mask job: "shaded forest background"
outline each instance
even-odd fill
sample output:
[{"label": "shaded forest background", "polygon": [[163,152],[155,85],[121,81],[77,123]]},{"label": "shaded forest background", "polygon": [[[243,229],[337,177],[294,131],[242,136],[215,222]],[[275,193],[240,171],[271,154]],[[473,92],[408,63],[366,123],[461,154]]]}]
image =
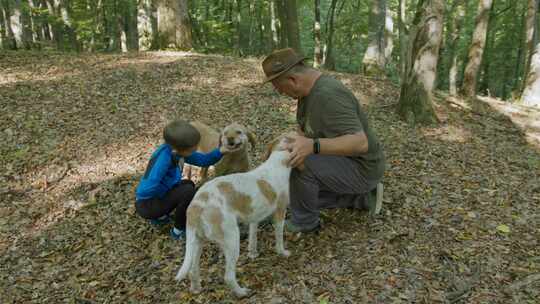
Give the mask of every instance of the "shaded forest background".
[{"label": "shaded forest background", "polygon": [[372,40],[378,41],[387,52],[381,72],[397,83],[403,82],[402,72],[407,54],[407,38],[422,6],[432,6],[439,2],[444,5],[443,32],[440,44],[437,68],[436,88],[449,91],[452,65],[455,59],[456,86],[461,88],[475,29],[482,2],[489,2],[487,28],[480,66],[476,72],[478,78],[475,90],[483,94],[517,101],[523,90],[531,55],[537,42],[537,1],[486,0],[482,1],[462,0],[443,1],[379,0],[289,0],[260,0],[250,1],[236,0],[180,1],[164,0],[1,0],[0,29],[0,49],[51,49],[82,52],[111,52],[168,49],[194,50],[198,52],[245,56],[261,56],[276,48],[292,46],[314,60],[314,65],[333,70],[354,73],[366,72],[366,54]]}]

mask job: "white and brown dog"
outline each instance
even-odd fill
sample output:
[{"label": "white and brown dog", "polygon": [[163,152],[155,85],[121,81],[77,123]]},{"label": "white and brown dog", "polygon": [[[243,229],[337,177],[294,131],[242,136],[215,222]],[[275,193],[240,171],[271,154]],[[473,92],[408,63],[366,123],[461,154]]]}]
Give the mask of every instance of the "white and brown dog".
[{"label": "white and brown dog", "polygon": [[[198,121],[194,121],[190,123],[198,130],[201,135],[201,139],[198,150],[202,152],[207,153],[213,150],[220,144],[235,152],[226,154],[215,166],[215,177],[235,173],[246,172],[250,170],[248,148],[248,142],[255,147],[256,140],[254,134],[245,127],[237,123],[233,123],[227,126],[219,133],[208,125]],[[202,168],[200,172],[202,184],[208,179],[208,168]]]},{"label": "white and brown dog", "polygon": [[287,150],[287,145],[292,140],[286,136],[281,136],[273,142],[269,148],[269,155],[264,163],[250,172],[233,174],[216,178],[203,185],[196,194],[187,211],[186,243],[185,256],[182,266],[176,276],[176,280],[183,280],[190,272],[191,290],[195,294],[201,291],[199,267],[202,241],[207,239],[218,244],[224,252],[226,264],[225,269],[225,281],[237,297],[244,297],[251,293],[249,289],[240,287],[236,279],[236,264],[239,256],[240,246],[240,237],[238,225],[238,221],[249,223],[249,257],[254,258],[258,256],[257,249],[257,226],[260,221],[273,214],[276,241],[275,248],[278,254],[286,257],[291,254],[284,248],[283,237],[284,221],[287,207],[289,203],[289,177],[292,169],[286,165],[290,154]]}]

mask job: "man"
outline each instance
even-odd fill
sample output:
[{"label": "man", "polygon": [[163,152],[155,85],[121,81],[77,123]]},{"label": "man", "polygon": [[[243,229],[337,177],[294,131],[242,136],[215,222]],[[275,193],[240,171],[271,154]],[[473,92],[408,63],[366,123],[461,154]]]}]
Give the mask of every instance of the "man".
[{"label": "man", "polygon": [[266,77],[265,82],[271,82],[278,92],[297,100],[297,120],[299,127],[298,134],[290,147],[291,153],[289,164],[293,169],[290,179],[290,199],[291,217],[286,223],[286,229],[292,232],[313,232],[320,228],[319,212],[322,208],[353,207],[367,209],[373,214],[378,214],[382,204],[382,186],[380,182],[384,174],[385,160],[382,148],[375,134],[369,127],[367,118],[360,104],[351,91],[339,81],[303,64],[305,58],[297,54],[293,49],[288,48],[275,51],[264,59],[262,66]]}]

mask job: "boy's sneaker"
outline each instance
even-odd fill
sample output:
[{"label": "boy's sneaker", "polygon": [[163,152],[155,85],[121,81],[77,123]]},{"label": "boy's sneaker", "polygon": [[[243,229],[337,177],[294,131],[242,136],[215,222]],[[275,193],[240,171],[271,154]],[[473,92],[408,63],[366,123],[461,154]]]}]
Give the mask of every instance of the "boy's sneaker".
[{"label": "boy's sneaker", "polygon": [[169,223],[170,222],[170,218],[169,215],[165,215],[163,216],[155,219],[151,219],[149,220],[150,224],[154,225],[155,226],[162,226]]},{"label": "boy's sneaker", "polygon": [[374,189],[368,193],[368,208],[370,216],[378,215],[380,212],[382,208],[383,196],[383,192],[384,188],[382,183],[378,183],[375,189]]},{"label": "boy's sneaker", "polygon": [[185,239],[185,230],[180,230],[173,227],[170,231],[170,235],[173,239],[177,240],[181,240]]}]

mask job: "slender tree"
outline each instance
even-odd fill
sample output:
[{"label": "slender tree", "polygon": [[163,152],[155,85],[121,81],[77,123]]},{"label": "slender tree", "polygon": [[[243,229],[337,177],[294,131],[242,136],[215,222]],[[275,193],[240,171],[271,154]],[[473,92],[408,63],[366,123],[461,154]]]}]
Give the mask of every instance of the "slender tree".
[{"label": "slender tree", "polygon": [[479,3],[477,15],[475,23],[475,29],[473,35],[471,44],[469,49],[468,60],[465,70],[462,91],[463,95],[469,98],[476,96],[478,72],[481,65],[485,45],[489,19],[492,4],[492,0],[479,0]]},{"label": "slender tree", "polygon": [[444,12],[444,4],[443,0],[419,0],[417,6],[417,10],[412,26],[410,36],[410,56],[401,88],[401,92],[398,107],[398,112],[402,118],[409,122],[425,124],[433,123],[438,121],[433,108],[432,101],[432,93],[435,80],[439,50],[442,39],[443,16]]},{"label": "slender tree", "polygon": [[287,18],[287,34],[289,46],[301,53],[300,33],[299,32],[298,14],[296,0],[285,0],[285,7]]},{"label": "slender tree", "polygon": [[8,19],[15,44],[15,46],[18,50],[24,48],[29,49],[31,46],[32,35],[30,25],[30,17],[27,10],[23,6],[22,0],[15,0],[9,1],[4,1],[4,5],[6,6],[9,17]]},{"label": "slender tree", "polygon": [[290,45],[288,39],[289,38],[287,33],[288,29],[288,25],[287,14],[285,5],[284,0],[275,0],[275,6],[277,14],[279,21],[278,34],[279,32],[279,44],[280,48],[284,48],[289,46]]},{"label": "slender tree", "polygon": [[34,4],[34,0],[27,0],[29,10],[29,14],[32,39],[33,45],[39,48],[40,44],[39,43],[43,40],[42,35],[42,20],[41,16],[37,13],[37,6],[35,2]]},{"label": "slender tree", "polygon": [[384,50],[385,63],[386,63],[390,62],[393,49],[394,45],[393,39],[394,23],[393,18],[393,14],[389,6],[387,5],[386,4],[385,17],[384,42],[385,47]]},{"label": "slender tree", "polygon": [[314,51],[314,58],[313,65],[315,68],[319,68],[321,66],[322,62],[321,38],[321,34],[320,13],[320,0],[315,0],[314,3],[315,16],[314,25],[314,40],[315,44]]},{"label": "slender tree", "polygon": [[241,0],[233,0],[236,10],[234,18],[233,17],[234,22],[235,32],[234,30],[235,38],[234,40],[235,46],[234,48],[236,55],[242,55],[242,42],[244,38],[241,26],[242,25]]},{"label": "slender tree", "polygon": [[404,74],[406,69],[407,63],[408,57],[409,59],[408,52],[408,42],[409,30],[407,26],[406,10],[407,4],[407,0],[399,0],[398,5],[398,19],[399,41],[399,48],[400,50],[399,61],[400,79],[404,79]]},{"label": "slender tree", "polygon": [[452,15],[451,24],[449,32],[450,37],[447,46],[448,50],[449,70],[449,89],[450,95],[454,96],[457,95],[457,80],[459,63],[458,56],[458,52],[457,47],[460,36],[464,18],[465,14],[465,8],[468,0],[454,0],[452,8]]},{"label": "slender tree", "polygon": [[526,81],[528,77],[532,56],[534,52],[535,44],[535,35],[537,35],[537,14],[539,6],[539,0],[527,0],[527,11],[525,25],[525,44],[523,48],[523,81],[522,88],[524,89],[526,85]]},{"label": "slender tree", "polygon": [[386,64],[385,49],[385,38],[386,6],[386,0],[372,0],[368,22],[369,32],[368,36],[369,44],[362,60],[362,73],[369,75],[380,75],[384,74],[384,69]]},{"label": "slender tree", "polygon": [[13,32],[11,26],[10,18],[11,16],[10,12],[10,8],[8,0],[0,0],[0,14],[1,16],[0,21],[2,22],[2,26],[0,28],[2,31],[2,48],[7,49],[16,49],[17,47]]},{"label": "slender tree", "polygon": [[272,35],[272,46],[273,48],[277,48],[280,44],[279,40],[279,36],[280,20],[277,16],[277,5],[276,1],[279,1],[277,0],[269,0],[270,4],[269,8],[270,12],[270,16],[271,22],[270,26]]},{"label": "slender tree", "polygon": [[536,107],[540,108],[540,42],[536,47],[536,51],[533,55],[531,59],[531,65],[529,69],[529,73],[526,81],[526,85],[521,98],[523,105],[527,106]]},{"label": "slender tree", "polygon": [[326,29],[326,41],[325,45],[323,49],[323,65],[326,69],[333,70],[335,67],[335,62],[333,54],[333,47],[334,25],[334,19],[337,2],[337,0],[332,0],[327,16]]}]

